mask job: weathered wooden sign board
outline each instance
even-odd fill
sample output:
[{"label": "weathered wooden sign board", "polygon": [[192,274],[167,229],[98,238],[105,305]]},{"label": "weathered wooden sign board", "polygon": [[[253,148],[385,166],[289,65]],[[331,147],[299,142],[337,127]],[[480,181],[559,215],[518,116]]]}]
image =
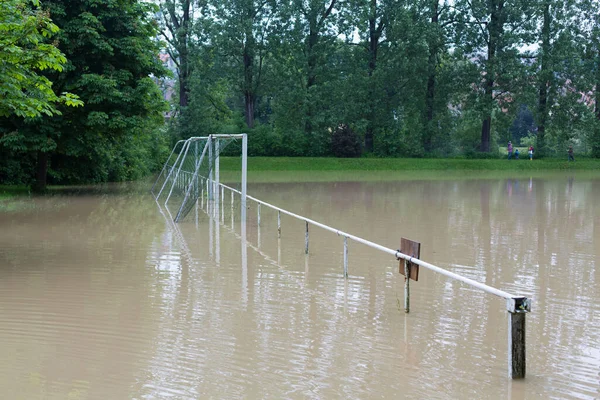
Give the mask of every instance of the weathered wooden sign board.
[{"label": "weathered wooden sign board", "polygon": [[[407,255],[411,256],[416,259],[420,259],[420,243],[405,238],[401,238],[400,252]],[[409,262],[409,278],[415,281],[418,281],[419,269],[419,265]],[[401,259],[399,265],[399,270],[400,274],[405,275],[405,268],[404,266],[405,260]]]}]

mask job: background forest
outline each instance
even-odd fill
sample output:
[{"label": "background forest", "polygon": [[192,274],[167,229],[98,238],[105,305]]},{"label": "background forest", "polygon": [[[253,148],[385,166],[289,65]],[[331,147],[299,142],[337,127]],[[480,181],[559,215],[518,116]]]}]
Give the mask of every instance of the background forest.
[{"label": "background forest", "polygon": [[250,150],[254,155],[357,156],[365,153],[380,156],[450,156],[460,154],[497,153],[498,145],[506,145],[508,139],[519,145],[535,145],[536,157],[555,154],[562,156],[570,144],[579,152],[600,156],[600,101],[600,48],[599,44],[600,12],[596,1],[457,0],[452,2],[410,0],[226,0],[194,2],[187,0],[162,0],[158,16],[178,80],[176,88],[179,101],[172,110],[171,129],[180,138],[203,132],[235,132],[251,130]]},{"label": "background forest", "polygon": [[[600,157],[600,12],[596,0],[457,0],[450,2],[410,0],[161,0],[151,5],[134,0],[46,0],[38,7],[23,0],[6,0],[18,4],[21,16],[50,20],[59,30],[40,37],[64,54],[63,68],[40,68],[39,74],[50,80],[57,98],[50,101],[55,111],[25,114],[0,106],[0,182],[25,182],[45,172],[52,183],[134,179],[156,168],[174,140],[212,133],[249,133],[249,154],[267,156],[496,157],[509,140],[520,146],[535,145],[536,157],[564,156],[571,144],[577,153]],[[6,31],[7,11],[1,8],[0,31]],[[0,84],[6,85],[6,68],[1,67]],[[20,43],[26,53],[32,42]],[[172,101],[169,107],[161,100],[164,96]],[[8,46],[0,39],[3,54]]]}]

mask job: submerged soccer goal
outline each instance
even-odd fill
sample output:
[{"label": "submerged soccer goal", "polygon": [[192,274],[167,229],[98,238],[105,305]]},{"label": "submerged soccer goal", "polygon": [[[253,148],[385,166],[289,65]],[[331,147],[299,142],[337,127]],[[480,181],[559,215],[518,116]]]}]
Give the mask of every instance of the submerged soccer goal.
[{"label": "submerged soccer goal", "polygon": [[169,204],[174,205],[174,222],[180,222],[191,211],[199,200],[210,202],[219,201],[220,166],[219,157],[226,147],[232,143],[241,140],[242,144],[241,149],[241,203],[244,208],[246,204],[247,170],[247,134],[241,134],[230,135],[224,134],[216,134],[203,137],[193,137],[177,142],[164,165],[151,190],[155,198],[159,203],[164,198],[165,208],[170,209]]}]

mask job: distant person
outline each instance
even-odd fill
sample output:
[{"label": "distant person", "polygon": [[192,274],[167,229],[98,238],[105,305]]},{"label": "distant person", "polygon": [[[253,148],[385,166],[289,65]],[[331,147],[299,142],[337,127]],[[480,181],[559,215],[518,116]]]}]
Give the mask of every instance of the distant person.
[{"label": "distant person", "polygon": [[528,150],[529,159],[532,160],[533,158],[534,151],[534,147],[532,146],[530,146]]},{"label": "distant person", "polygon": [[568,162],[572,161],[574,162],[573,148],[571,145],[568,150]]},{"label": "distant person", "polygon": [[512,141],[509,141],[507,146],[508,156],[509,161],[512,157],[513,151],[513,146],[511,142]]},{"label": "distant person", "polygon": [[517,159],[519,159],[519,153],[520,155],[519,150],[520,149],[515,149],[514,156],[515,154],[515,159],[519,160]]}]

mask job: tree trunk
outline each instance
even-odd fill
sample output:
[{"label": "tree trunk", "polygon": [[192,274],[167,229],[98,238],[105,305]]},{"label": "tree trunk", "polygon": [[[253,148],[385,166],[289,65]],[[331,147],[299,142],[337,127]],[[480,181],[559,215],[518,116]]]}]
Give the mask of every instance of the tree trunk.
[{"label": "tree trunk", "polygon": [[486,65],[485,85],[483,118],[481,133],[481,141],[480,152],[489,152],[491,148],[491,129],[493,106],[494,99],[493,92],[495,81],[495,72],[496,55],[503,29],[502,11],[503,13],[504,0],[491,0],[491,7],[490,23],[488,25],[488,57]]},{"label": "tree trunk", "polygon": [[591,142],[592,154],[593,157],[600,158],[600,49],[598,49],[596,56],[596,70],[595,105],[595,109],[596,121],[593,138]]},{"label": "tree trunk", "polygon": [[484,118],[484,119],[482,123],[481,138],[481,144],[480,151],[483,152],[490,152],[491,132],[491,114]]},{"label": "tree trunk", "polygon": [[245,39],[243,46],[243,77],[244,75],[243,89],[245,105],[245,120],[249,129],[253,129],[255,122],[255,109],[256,95],[254,77],[255,51],[256,45],[253,28],[254,19],[256,15],[254,8],[254,2],[248,2],[244,10],[244,21],[245,29],[244,33]]},{"label": "tree trunk", "polygon": [[[493,89],[494,85],[493,72],[493,68],[490,67],[486,72],[484,99],[484,112],[481,133],[481,139],[480,152],[490,152],[491,144],[491,128],[493,105]],[[493,60],[494,50],[490,48],[488,53]],[[488,62],[490,62],[490,58],[488,58]]]},{"label": "tree trunk", "polygon": [[254,64],[253,47],[253,43],[252,36],[249,36],[246,42],[243,55],[244,77],[244,89],[245,111],[245,120],[248,128],[253,129],[255,120],[254,115],[254,111],[256,96],[254,92],[253,69]]},{"label": "tree trunk", "polygon": [[434,0],[432,3],[431,28],[434,32],[430,38],[429,43],[428,73],[428,77],[425,102],[425,115],[426,121],[424,129],[423,144],[424,150],[428,152],[432,150],[432,140],[434,133],[433,118],[434,120],[435,93],[436,79],[437,61],[439,49],[437,28],[439,15],[438,9],[439,5],[439,0]]},{"label": "tree trunk", "polygon": [[175,9],[175,2],[169,4],[169,9],[171,18],[171,22],[176,31],[176,50],[179,56],[179,68],[178,72],[179,82],[179,104],[181,108],[187,107],[189,96],[189,56],[188,47],[190,15],[191,0],[184,0],[182,3],[182,14],[180,18],[177,15]]},{"label": "tree trunk", "polygon": [[546,1],[544,5],[542,33],[541,62],[539,77],[538,122],[536,152],[536,157],[544,156],[546,152],[545,133],[545,129],[548,117],[548,89],[551,82],[552,71],[550,70],[549,59],[551,49],[550,36],[550,2]]},{"label": "tree trunk", "polygon": [[37,163],[36,180],[33,186],[32,185],[32,190],[37,193],[42,193],[46,191],[47,181],[48,157],[48,153],[46,152],[38,151],[37,158]]},{"label": "tree trunk", "polygon": [[374,148],[374,136],[376,111],[374,83],[371,81],[377,65],[377,56],[379,41],[381,35],[382,25],[377,26],[377,0],[370,0],[369,33],[369,49],[368,78],[369,82],[368,93],[368,113],[367,118],[368,120],[365,135],[365,150],[368,152],[373,152]]},{"label": "tree trunk", "polygon": [[246,123],[249,129],[252,129],[254,126],[254,112],[255,98],[254,94],[250,91],[246,91],[245,94],[245,117]]},{"label": "tree trunk", "polygon": [[305,105],[305,135],[310,136],[313,128],[312,121],[314,114],[314,109],[313,100],[311,94],[311,89],[316,83],[316,78],[317,56],[314,49],[318,42],[317,21],[310,21],[309,34],[307,40],[306,54],[307,56],[307,73]]},{"label": "tree trunk", "polygon": [[179,104],[181,108],[187,107],[188,103],[189,90],[187,82],[188,80],[187,71],[184,70],[184,68],[187,69],[187,62],[184,62],[182,57],[180,64],[181,68],[179,75]]},{"label": "tree trunk", "polygon": [[[488,67],[485,82],[484,105],[485,106],[481,132],[481,141],[480,152],[490,152],[491,136],[491,129],[493,105],[493,90],[494,84],[493,73],[493,67]],[[488,63],[495,58],[495,48],[490,46],[488,50]]]}]

